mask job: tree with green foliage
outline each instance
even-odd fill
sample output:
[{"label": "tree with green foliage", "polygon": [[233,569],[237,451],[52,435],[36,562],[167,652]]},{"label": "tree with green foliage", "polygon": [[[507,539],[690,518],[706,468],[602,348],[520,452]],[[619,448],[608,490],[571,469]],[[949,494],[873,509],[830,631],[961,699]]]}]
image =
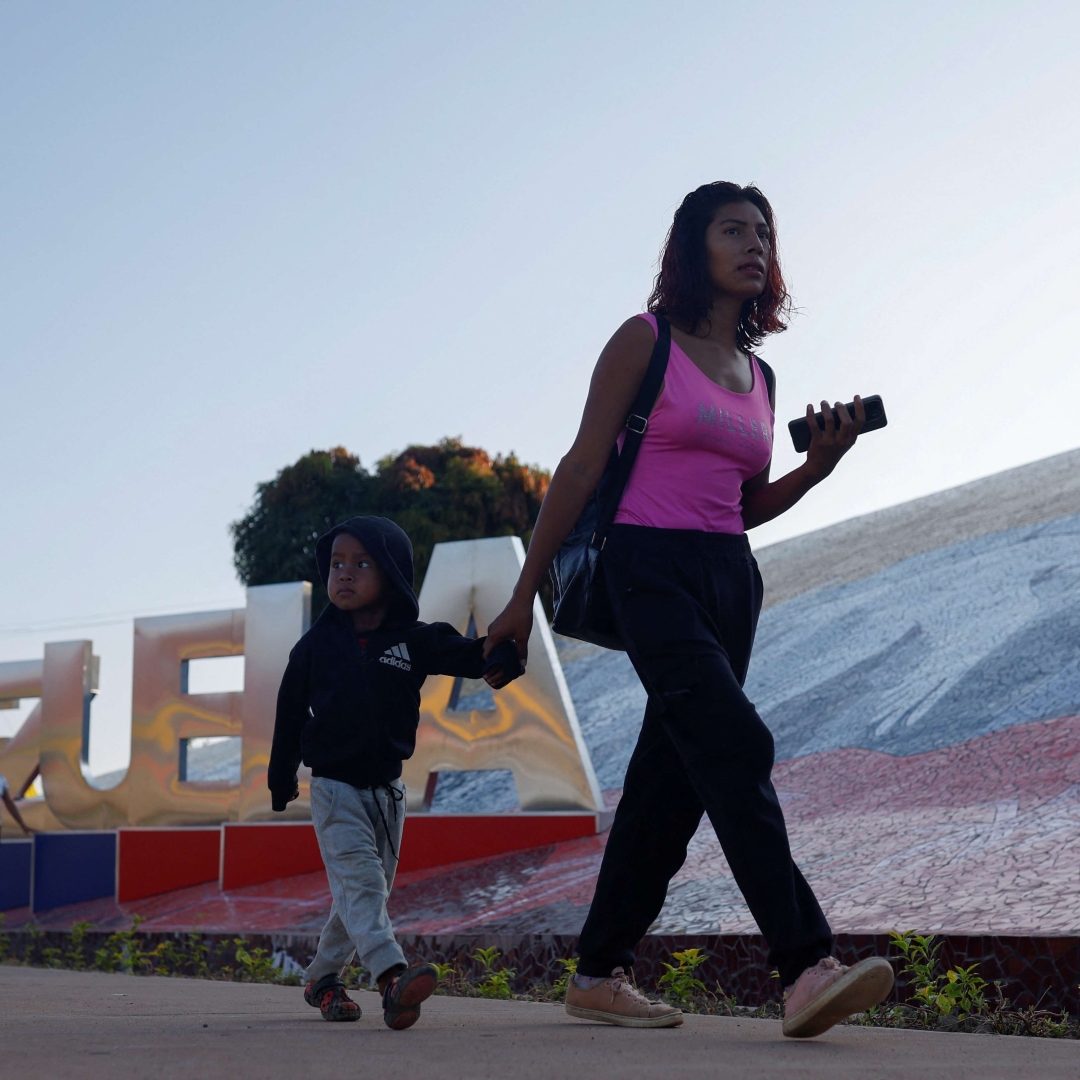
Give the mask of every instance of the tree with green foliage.
[{"label": "tree with green foliage", "polygon": [[448,438],[433,446],[412,446],[396,456],[385,457],[369,472],[355,455],[340,447],[309,453],[282,469],[274,479],[258,485],[251,511],[231,525],[235,565],[241,582],[249,586],[307,579],[313,583],[313,617],[329,602],[321,582],[315,581],[315,545],[318,537],[346,518],[363,514],[378,514],[396,521],[410,537],[415,548],[416,588],[418,593],[436,542],[518,534],[528,544],[551,475],[540,468],[521,464],[513,453],[493,458],[482,449],[463,446],[461,440]]}]

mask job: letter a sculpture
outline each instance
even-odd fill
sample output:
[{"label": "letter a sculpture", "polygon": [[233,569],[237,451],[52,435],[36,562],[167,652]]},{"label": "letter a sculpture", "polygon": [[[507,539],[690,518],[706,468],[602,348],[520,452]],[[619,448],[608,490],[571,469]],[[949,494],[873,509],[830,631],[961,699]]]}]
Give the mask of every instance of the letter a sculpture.
[{"label": "letter a sculpture", "polygon": [[[461,711],[451,708],[455,680],[450,677],[430,677],[424,685],[415,754],[405,765],[403,779],[413,792],[425,791],[429,776],[444,771],[506,769],[513,774],[521,810],[603,810],[603,801],[540,601],[536,600],[534,628],[530,639],[526,675],[494,694],[494,710]],[[419,599],[421,620],[448,622],[464,634],[472,623],[481,635],[506,603],[524,560],[524,549],[518,537],[501,537],[436,544]]]}]

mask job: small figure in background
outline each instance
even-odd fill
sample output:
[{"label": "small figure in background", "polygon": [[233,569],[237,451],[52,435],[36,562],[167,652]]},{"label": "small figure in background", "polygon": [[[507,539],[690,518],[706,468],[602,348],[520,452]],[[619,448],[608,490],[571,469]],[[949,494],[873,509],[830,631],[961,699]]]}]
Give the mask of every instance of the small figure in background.
[{"label": "small figure in background", "polygon": [[[0,798],[8,812],[28,838],[31,834],[31,831],[24,821],[16,804],[16,800],[12,798],[6,777],[0,774]],[[36,776],[36,769],[34,776],[24,787],[24,792]]]}]

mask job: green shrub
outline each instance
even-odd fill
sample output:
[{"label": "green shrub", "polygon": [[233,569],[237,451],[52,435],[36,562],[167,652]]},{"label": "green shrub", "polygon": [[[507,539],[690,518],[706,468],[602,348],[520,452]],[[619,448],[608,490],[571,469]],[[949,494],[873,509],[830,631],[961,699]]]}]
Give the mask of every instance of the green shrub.
[{"label": "green shrub", "polygon": [[208,957],[209,949],[200,934],[192,932],[187,934],[181,947],[186,973],[197,977],[208,978],[210,974],[208,963]]},{"label": "green shrub", "polygon": [[482,971],[481,978],[476,984],[476,988],[482,997],[507,1000],[513,997],[512,982],[517,970],[505,968],[496,968],[495,963],[502,954],[495,946],[485,948],[480,948],[472,954],[472,959],[481,965]]},{"label": "green shrub", "polygon": [[241,981],[250,982],[280,982],[281,973],[279,969],[274,966],[271,954],[265,948],[255,948],[250,950],[246,949],[246,940],[242,938],[235,938],[234,943],[237,947],[235,951],[235,957],[238,964]]},{"label": "green shrub", "polygon": [[453,977],[456,971],[456,965],[452,962],[441,963],[439,962],[432,962],[431,966],[435,968],[439,982],[447,981]]},{"label": "green shrub", "polygon": [[708,959],[708,955],[696,947],[673,953],[674,965],[664,961],[665,973],[660,977],[659,986],[666,991],[666,995],[675,1004],[681,1006],[688,1005],[695,994],[704,994],[706,990],[705,984],[693,973]]},{"label": "green shrub", "polygon": [[108,972],[121,972],[132,973],[136,970],[140,953],[136,936],[140,923],[146,920],[141,916],[134,914],[130,928],[112,933],[101,947],[95,951],[94,959],[91,966],[96,970]]},{"label": "green shrub", "polygon": [[920,1004],[940,1016],[953,1016],[960,1020],[987,1010],[985,993],[988,984],[976,971],[978,964],[946,970],[943,975],[937,972],[938,954],[942,943],[935,943],[935,935],[922,936],[910,931],[906,933],[890,932],[891,943],[901,953],[905,962],[899,973],[907,977],[913,990],[913,998]]},{"label": "green shrub", "polygon": [[556,1000],[564,1000],[570,980],[577,972],[579,960],[576,956],[564,959],[557,959],[557,963],[563,968],[562,973],[553,983],[551,996]]},{"label": "green shrub", "polygon": [[77,921],[71,928],[68,949],[64,955],[65,966],[73,970],[84,970],[87,966],[85,956],[86,939],[87,931],[92,928],[92,924],[85,921]]}]

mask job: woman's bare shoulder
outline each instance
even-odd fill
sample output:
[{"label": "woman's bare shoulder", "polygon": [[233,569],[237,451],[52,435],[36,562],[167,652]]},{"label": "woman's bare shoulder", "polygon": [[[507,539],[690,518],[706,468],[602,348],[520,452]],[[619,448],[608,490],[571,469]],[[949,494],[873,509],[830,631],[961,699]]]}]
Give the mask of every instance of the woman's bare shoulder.
[{"label": "woman's bare shoulder", "polygon": [[618,342],[626,346],[636,347],[640,350],[643,346],[651,353],[652,347],[655,341],[655,333],[650,321],[640,315],[635,315],[625,320],[613,334],[608,344]]},{"label": "woman's bare shoulder", "polygon": [[653,331],[648,321],[639,317],[631,317],[618,328],[604,347],[596,364],[577,437],[565,460],[584,462],[587,467],[596,471],[594,483],[598,480],[619,432],[623,427],[648,367],[654,344]]},{"label": "woman's bare shoulder", "polygon": [[612,379],[619,382],[626,381],[639,384],[648,365],[653,349],[655,337],[652,327],[648,321],[638,316],[633,316],[620,325],[604,347],[597,364],[596,373],[606,381]]}]

